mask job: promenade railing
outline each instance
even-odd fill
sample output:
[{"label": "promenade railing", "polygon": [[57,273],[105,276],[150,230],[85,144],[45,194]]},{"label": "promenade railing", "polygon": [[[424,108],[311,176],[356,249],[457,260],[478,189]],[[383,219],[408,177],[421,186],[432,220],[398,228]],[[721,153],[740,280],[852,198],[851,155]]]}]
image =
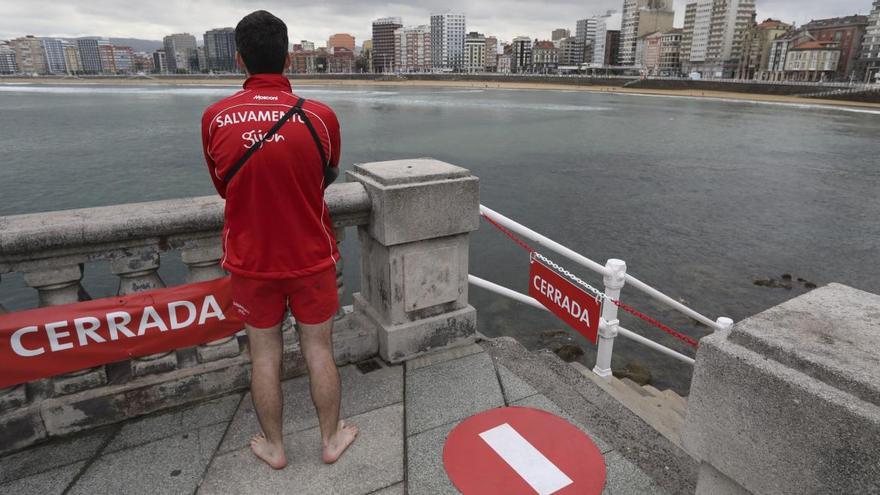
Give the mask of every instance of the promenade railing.
[{"label": "promenade railing", "polygon": [[[610,259],[603,265],[481,204],[480,210],[482,215],[512,233],[525,239],[544,249],[560,256],[603,277],[605,298],[600,319],[599,340],[596,364],[593,370],[597,375],[608,376],[612,374],[611,363],[614,341],[618,335],[690,365],[694,364],[694,359],[679,352],[622,327],[618,318],[618,305],[612,302],[620,301],[620,294],[626,284],[664,305],[717,331],[726,329],[733,325],[733,320],[726,317],[720,317],[714,320],[702,314],[658,290],[627,272],[627,265],[623,260]],[[469,281],[474,286],[542,310],[547,310],[540,302],[531,297],[470,274]]]}]

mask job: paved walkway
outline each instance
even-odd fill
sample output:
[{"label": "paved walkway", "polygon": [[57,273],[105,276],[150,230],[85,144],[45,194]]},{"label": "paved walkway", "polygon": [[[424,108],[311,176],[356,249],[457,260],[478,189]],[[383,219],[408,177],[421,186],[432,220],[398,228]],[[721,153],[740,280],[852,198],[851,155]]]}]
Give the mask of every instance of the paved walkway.
[{"label": "paved walkway", "polygon": [[458,493],[449,482],[442,465],[442,450],[446,436],[462,420],[481,411],[506,405],[535,407],[564,417],[592,436],[606,459],[608,476],[606,494],[693,493],[697,467],[692,460],[571,368],[551,355],[530,354],[512,340],[499,339],[390,367],[377,362],[342,368],[344,416],[362,430],[358,440],[334,467],[321,464],[319,432],[305,376],[285,382],[285,433],[290,466],[281,471],[273,471],[252,456],[247,440],[259,430],[249,394],[234,394],[181,410],[143,418],[36,447],[0,459],[0,493],[17,495],[86,494],[294,494],[411,495]]}]

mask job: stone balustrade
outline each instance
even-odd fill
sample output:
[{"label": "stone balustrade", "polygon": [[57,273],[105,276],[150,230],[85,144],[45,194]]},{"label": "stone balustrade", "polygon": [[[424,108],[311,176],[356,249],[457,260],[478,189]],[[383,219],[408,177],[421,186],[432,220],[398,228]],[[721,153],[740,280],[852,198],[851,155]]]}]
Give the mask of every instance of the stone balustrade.
[{"label": "stone balustrade", "polygon": [[[478,180],[466,170],[430,159],[357,165],[348,182],[331,186],[325,194],[339,243],[343,241],[346,227],[358,226],[361,245],[361,272],[364,295],[354,294],[355,306],[340,308],[334,331],[334,351],[339,364],[361,361],[379,354],[390,362],[398,362],[433,350],[472,342],[475,334],[475,310],[467,304],[467,234],[478,227]],[[167,287],[159,272],[164,256],[177,251],[186,268],[185,283],[195,283],[223,277],[221,238],[225,201],[215,196],[54,212],[0,217],[0,274],[21,273],[27,286],[35,290],[39,307],[68,304],[91,299],[82,277],[99,262],[109,264],[110,272],[118,278],[118,296]],[[0,454],[55,436],[63,435],[246,388],[250,380],[246,336],[241,331],[235,336],[189,349],[183,349],[79,371],[0,390]],[[292,320],[286,324],[284,376],[291,377],[306,372]],[[337,265],[337,281],[340,297],[344,294],[343,263]]]}]

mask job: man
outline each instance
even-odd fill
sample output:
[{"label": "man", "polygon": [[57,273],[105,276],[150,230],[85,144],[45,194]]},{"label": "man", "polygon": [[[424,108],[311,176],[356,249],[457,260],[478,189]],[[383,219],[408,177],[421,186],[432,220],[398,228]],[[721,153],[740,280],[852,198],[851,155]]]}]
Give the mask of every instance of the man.
[{"label": "man", "polygon": [[243,18],[236,28],[237,62],[248,76],[242,91],[207,108],[202,120],[202,134],[205,156],[216,190],[226,201],[223,239],[224,253],[222,264],[232,275],[233,304],[245,324],[252,361],[252,398],[263,433],[252,438],[251,448],[255,455],[273,468],[282,470],[287,464],[282,435],[282,394],[280,378],[282,359],[282,321],[288,307],[297,322],[301,346],[309,370],[311,393],[320,421],[324,463],[334,463],[355,439],[359,430],[340,421],[340,381],[332,350],[332,323],[338,307],[335,267],[339,256],[323,191],[337,177],[341,142],[338,121],[332,109],[316,101],[305,101],[293,94],[289,81],[283,74],[290,64],[287,27],[280,19],[265,11],[257,11]]}]

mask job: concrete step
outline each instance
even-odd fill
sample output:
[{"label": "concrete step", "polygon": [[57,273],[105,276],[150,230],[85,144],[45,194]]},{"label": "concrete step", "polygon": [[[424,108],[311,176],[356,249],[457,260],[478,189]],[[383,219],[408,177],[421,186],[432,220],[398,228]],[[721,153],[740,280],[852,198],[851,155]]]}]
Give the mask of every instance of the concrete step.
[{"label": "concrete step", "polygon": [[671,442],[681,448],[682,447],[680,434],[686,414],[686,401],[672,391],[661,391],[651,386],[641,386],[629,379],[618,379],[614,377],[600,377],[584,366],[573,363],[574,367],[583,375],[588,378],[659,433],[665,437]]},{"label": "concrete step", "polygon": [[666,399],[668,404],[674,409],[681,413],[682,416],[686,416],[687,410],[687,400],[675,392],[671,390],[664,390],[663,393]]}]

